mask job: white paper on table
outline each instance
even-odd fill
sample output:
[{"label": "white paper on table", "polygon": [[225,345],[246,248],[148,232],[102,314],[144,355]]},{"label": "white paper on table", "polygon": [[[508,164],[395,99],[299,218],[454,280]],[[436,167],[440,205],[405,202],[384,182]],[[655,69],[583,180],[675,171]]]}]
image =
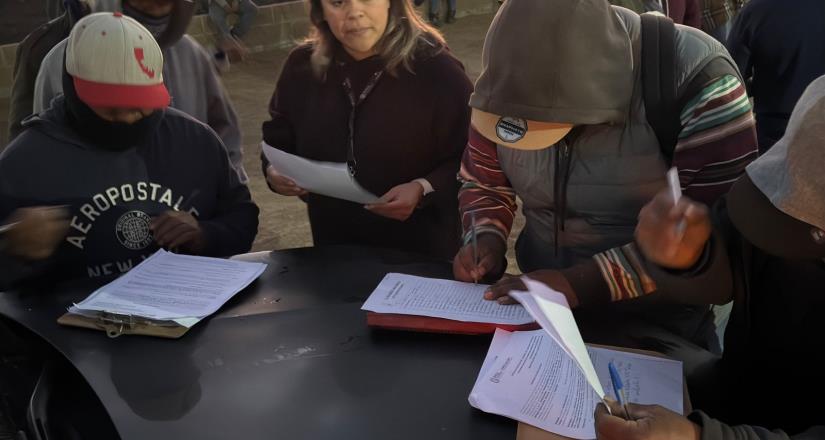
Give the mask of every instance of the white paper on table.
[{"label": "white paper on table", "polygon": [[[479,376],[468,399],[472,406],[484,411],[505,416],[560,435],[580,439],[595,439],[593,412],[600,398],[593,390],[576,364],[546,331],[511,332],[497,330]],[[633,403],[658,404],[682,413],[682,362],[631,353],[592,347],[587,347],[588,352],[605,386],[610,384],[607,363],[613,361],[618,367],[629,393],[628,398]]]},{"label": "white paper on table", "polygon": [[287,153],[262,142],[262,150],[268,161],[278,173],[291,179],[300,187],[310,192],[363,204],[375,203],[379,198],[361,187],[355,179],[351,176],[346,163],[339,163],[315,161]]},{"label": "white paper on table", "polygon": [[227,301],[257,278],[266,269],[266,264],[169,253],[161,249],[119,278],[97,290],[83,301],[74,305],[78,310],[97,311],[161,320],[180,320],[183,325],[192,323],[192,318],[202,318],[215,312]]},{"label": "white paper on table", "polygon": [[361,309],[375,312],[436,317],[458,321],[515,325],[527,324],[535,321],[521,305],[502,305],[494,301],[484,300],[483,295],[488,286],[484,285],[447,280],[420,277],[396,273],[388,273],[363,305]]},{"label": "white paper on table", "polygon": [[535,281],[523,275],[522,280],[528,289],[526,292],[512,291],[508,294],[518,301],[536,321],[577,364],[583,373],[588,382],[601,399],[605,394],[589,356],[587,350],[565,296],[542,283]]}]

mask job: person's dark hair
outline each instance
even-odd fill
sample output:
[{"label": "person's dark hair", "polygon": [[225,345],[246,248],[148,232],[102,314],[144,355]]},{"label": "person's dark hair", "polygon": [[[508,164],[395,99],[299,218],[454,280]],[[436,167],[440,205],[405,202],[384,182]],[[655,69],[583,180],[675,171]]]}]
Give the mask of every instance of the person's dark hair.
[{"label": "person's dark hair", "polygon": [[[439,50],[447,45],[439,31],[424,21],[411,5],[410,0],[390,0],[389,16],[385,32],[376,44],[377,53],[384,60],[388,73],[393,74],[397,68],[402,67],[412,72],[412,62],[422,44]],[[311,25],[310,35],[305,41],[312,45],[313,51],[311,59],[313,71],[317,77],[324,78],[331,61],[333,50],[339,42],[333,34],[324,18],[321,0],[308,0]]]}]

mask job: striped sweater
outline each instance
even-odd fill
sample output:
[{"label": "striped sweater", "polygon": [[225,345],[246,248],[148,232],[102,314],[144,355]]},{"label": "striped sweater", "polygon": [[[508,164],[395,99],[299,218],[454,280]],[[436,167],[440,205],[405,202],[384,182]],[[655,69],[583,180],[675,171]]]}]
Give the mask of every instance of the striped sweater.
[{"label": "striped sweater", "polygon": [[[755,126],[750,104],[744,87],[735,76],[726,76],[708,85],[694,98],[687,103],[681,114],[682,125],[673,157],[673,165],[678,168],[683,194],[691,199],[710,204],[727,192],[732,183],[743,173],[746,165],[757,157]],[[474,211],[476,219],[476,233],[493,233],[506,240],[510,233],[517,208],[515,192],[498,164],[496,144],[488,140],[471,128],[468,145],[465,151],[459,177],[463,184],[458,196],[466,239],[470,236],[470,213]],[[642,269],[635,246],[629,244],[596,255],[589,261],[564,271],[571,284],[577,292],[593,292],[590,298],[580,298],[581,303],[617,300],[638,296],[655,290],[655,285]]]}]

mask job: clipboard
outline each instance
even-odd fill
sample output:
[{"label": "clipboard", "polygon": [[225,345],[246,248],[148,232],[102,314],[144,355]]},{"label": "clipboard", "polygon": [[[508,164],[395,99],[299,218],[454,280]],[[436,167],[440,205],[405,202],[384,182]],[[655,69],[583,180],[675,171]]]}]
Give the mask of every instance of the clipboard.
[{"label": "clipboard", "polygon": [[62,325],[102,331],[110,338],[116,338],[122,335],[140,335],[176,339],[184,335],[190,328],[166,321],[159,321],[126,315],[122,315],[102,312],[97,317],[90,317],[69,312],[58,318],[57,322]]},{"label": "clipboard", "polygon": [[[572,440],[571,438],[562,436],[533,426],[519,421],[516,440]],[[595,344],[585,344],[589,346],[627,352],[668,359],[668,357],[660,353],[646,350],[635,349]],[[692,409],[686,381],[683,381],[683,396],[684,400],[683,407],[684,414],[690,413]]]},{"label": "clipboard", "polygon": [[386,329],[430,333],[439,333],[472,335],[493,334],[497,328],[508,331],[526,331],[540,329],[539,324],[534,322],[520,325],[487,323],[456,321],[448,319],[415,315],[409,315],[371,312],[366,312],[367,326]]}]

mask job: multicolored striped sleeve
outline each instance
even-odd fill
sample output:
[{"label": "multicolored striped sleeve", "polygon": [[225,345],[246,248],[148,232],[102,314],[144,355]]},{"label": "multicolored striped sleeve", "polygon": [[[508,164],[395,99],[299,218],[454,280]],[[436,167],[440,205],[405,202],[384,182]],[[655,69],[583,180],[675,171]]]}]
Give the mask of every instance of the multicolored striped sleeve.
[{"label": "multicolored striped sleeve", "polygon": [[[735,76],[725,76],[708,85],[695,97],[686,104],[681,114],[682,127],[674,153],[673,164],[678,168],[683,195],[710,205],[727,192],[732,184],[744,171],[746,166],[757,157],[757,143],[754,120],[745,88]],[[634,243],[598,253],[589,261],[579,266],[565,270],[565,275],[579,296],[580,304],[632,299],[655,291],[657,286],[643,268],[643,257]]]},{"label": "multicolored striped sleeve", "polygon": [[506,242],[513,224],[516,210],[516,195],[498,161],[496,144],[488,140],[471,127],[468,138],[468,143],[463,156],[458,178],[462,184],[458,196],[465,242],[469,241],[472,221],[471,216],[475,214],[476,234],[489,233],[496,234]]},{"label": "multicolored striped sleeve", "polygon": [[756,158],[758,153],[755,123],[750,102],[744,86],[736,77],[728,75],[706,86],[699,94],[687,103],[681,114],[682,127],[674,153],[673,164],[678,169],[683,193],[692,199],[710,205],[727,192],[734,181],[743,173],[746,166]]}]

